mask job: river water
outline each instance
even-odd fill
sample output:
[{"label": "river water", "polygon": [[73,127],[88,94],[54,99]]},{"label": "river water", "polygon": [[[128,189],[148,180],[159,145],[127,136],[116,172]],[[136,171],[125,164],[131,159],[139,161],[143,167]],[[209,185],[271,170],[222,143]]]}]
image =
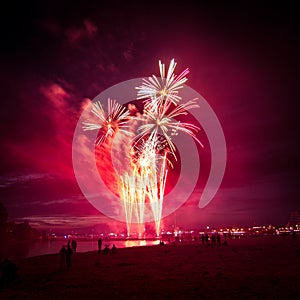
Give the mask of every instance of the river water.
[{"label": "river water", "polygon": [[[25,243],[19,244],[10,249],[10,256],[15,259],[24,258],[42,255],[58,253],[62,246],[63,245],[67,245],[67,240],[56,240],[52,241],[32,241]],[[106,241],[104,240],[102,244],[102,250],[106,244],[111,248],[114,243],[117,248],[119,248],[156,245],[159,244],[159,240],[115,240]],[[97,240],[86,240],[80,241],[80,239],[77,243],[77,252],[98,251],[98,244]]]}]

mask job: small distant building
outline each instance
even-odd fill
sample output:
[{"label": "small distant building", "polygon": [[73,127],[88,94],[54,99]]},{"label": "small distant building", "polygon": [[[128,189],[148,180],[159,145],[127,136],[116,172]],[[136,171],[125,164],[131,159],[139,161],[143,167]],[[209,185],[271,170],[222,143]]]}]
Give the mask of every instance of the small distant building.
[{"label": "small distant building", "polygon": [[297,211],[293,211],[292,213],[291,211],[288,222],[286,226],[288,228],[293,227],[295,230],[295,228],[300,226],[300,216],[298,212]]}]

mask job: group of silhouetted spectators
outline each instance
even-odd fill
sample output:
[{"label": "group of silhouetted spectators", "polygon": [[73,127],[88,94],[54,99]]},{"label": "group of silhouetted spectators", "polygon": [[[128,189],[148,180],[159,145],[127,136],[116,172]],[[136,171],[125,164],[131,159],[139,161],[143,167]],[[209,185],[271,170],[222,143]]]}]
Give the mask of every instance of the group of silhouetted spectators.
[{"label": "group of silhouetted spectators", "polygon": [[[216,234],[211,234],[210,238],[208,234],[202,234],[201,238],[202,242],[202,245],[208,244],[213,245],[221,245],[221,237],[218,233]],[[223,245],[227,245],[227,241],[226,236],[223,243]]]},{"label": "group of silhouetted spectators", "polygon": [[111,249],[110,249],[108,244],[104,246],[104,248],[102,251],[102,238],[99,238],[98,241],[98,254],[101,254],[101,252],[104,254],[109,254],[107,253],[115,254],[117,249],[114,243]]},{"label": "group of silhouetted spectators", "polygon": [[60,256],[60,268],[61,270],[68,269],[71,267],[72,263],[72,254],[77,251],[77,242],[74,240],[70,241],[70,239],[67,244],[67,246],[63,245],[59,252]]},{"label": "group of silhouetted spectators", "polygon": [[102,251],[103,254],[110,254],[108,253],[115,254],[116,252],[116,247],[114,243],[112,247],[110,250],[109,245],[105,245],[104,249]]},{"label": "group of silhouetted spectators", "polygon": [[[67,244],[67,246],[63,245],[59,252],[60,256],[60,269],[63,270],[68,269],[71,267],[72,263],[72,255],[77,249],[77,242],[74,240],[70,241],[70,239]],[[102,240],[103,239],[99,238],[98,243],[98,253],[109,254],[107,253],[115,254],[117,249],[115,245],[114,243],[112,247],[110,250],[109,245],[105,245],[104,249],[102,251]]]}]

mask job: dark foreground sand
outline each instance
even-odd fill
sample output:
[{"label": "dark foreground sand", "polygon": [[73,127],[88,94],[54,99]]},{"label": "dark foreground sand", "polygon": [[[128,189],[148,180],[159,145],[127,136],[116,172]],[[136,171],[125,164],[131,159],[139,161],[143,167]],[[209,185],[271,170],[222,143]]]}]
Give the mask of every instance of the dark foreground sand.
[{"label": "dark foreground sand", "polygon": [[19,269],[18,273],[21,281],[12,288],[0,290],[0,299],[52,299],[56,300],[63,299],[273,299],[300,299],[300,236],[295,241],[290,237],[278,237],[248,238],[237,240],[229,240],[228,245],[211,247],[203,246],[197,242],[187,244],[141,247],[118,249],[116,254],[100,255],[96,252],[80,253],[75,253],[72,258],[72,268],[67,271],[59,271],[59,255],[47,255],[25,259],[17,262]]}]

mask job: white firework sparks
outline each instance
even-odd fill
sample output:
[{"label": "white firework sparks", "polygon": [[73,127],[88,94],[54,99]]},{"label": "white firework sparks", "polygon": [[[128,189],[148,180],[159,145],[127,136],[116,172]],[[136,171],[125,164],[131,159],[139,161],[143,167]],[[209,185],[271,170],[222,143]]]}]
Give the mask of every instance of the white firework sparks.
[{"label": "white firework sparks", "polygon": [[174,143],[172,141],[172,137],[179,134],[177,132],[183,132],[189,134],[193,138],[203,147],[203,146],[199,139],[196,137],[195,133],[201,129],[193,124],[174,120],[174,118],[183,115],[187,115],[187,110],[199,107],[195,99],[187,102],[183,104],[177,106],[170,112],[168,112],[171,103],[158,106],[156,110],[145,110],[144,114],[148,123],[140,126],[137,130],[141,132],[136,136],[142,139],[145,135],[149,135],[149,141],[155,141],[158,135],[162,134],[167,142],[173,155],[176,158],[175,152],[176,150]]},{"label": "white firework sparks", "polygon": [[130,151],[131,155],[131,164],[139,167],[143,167],[151,165],[155,165],[158,171],[159,166],[162,161],[166,161],[169,166],[173,168],[173,165],[171,161],[168,157],[168,154],[171,153],[167,148],[168,143],[162,135],[158,135],[151,137],[149,135],[141,138],[134,143]]},{"label": "white firework sparks", "polygon": [[127,125],[128,117],[130,113],[127,109],[116,102],[116,100],[112,100],[108,97],[108,110],[106,114],[100,101],[94,103],[91,111],[100,121],[96,123],[87,122],[83,122],[83,130],[102,130],[101,134],[97,139],[97,145],[101,144],[109,137],[113,137],[117,130],[121,131],[126,134],[130,136],[130,132],[124,129]]},{"label": "white firework sparks", "polygon": [[187,80],[186,76],[189,72],[188,68],[178,75],[178,76],[173,73],[177,64],[173,58],[170,63],[168,71],[166,77],[165,72],[165,65],[159,61],[159,66],[160,74],[161,78],[158,78],[154,75],[153,75],[147,79],[143,79],[143,84],[139,87],[135,87],[138,91],[137,95],[137,99],[149,99],[151,100],[146,102],[146,106],[149,105],[153,106],[154,108],[161,103],[166,102],[170,102],[177,105],[181,98],[178,94],[180,89],[182,89],[184,84]]}]

